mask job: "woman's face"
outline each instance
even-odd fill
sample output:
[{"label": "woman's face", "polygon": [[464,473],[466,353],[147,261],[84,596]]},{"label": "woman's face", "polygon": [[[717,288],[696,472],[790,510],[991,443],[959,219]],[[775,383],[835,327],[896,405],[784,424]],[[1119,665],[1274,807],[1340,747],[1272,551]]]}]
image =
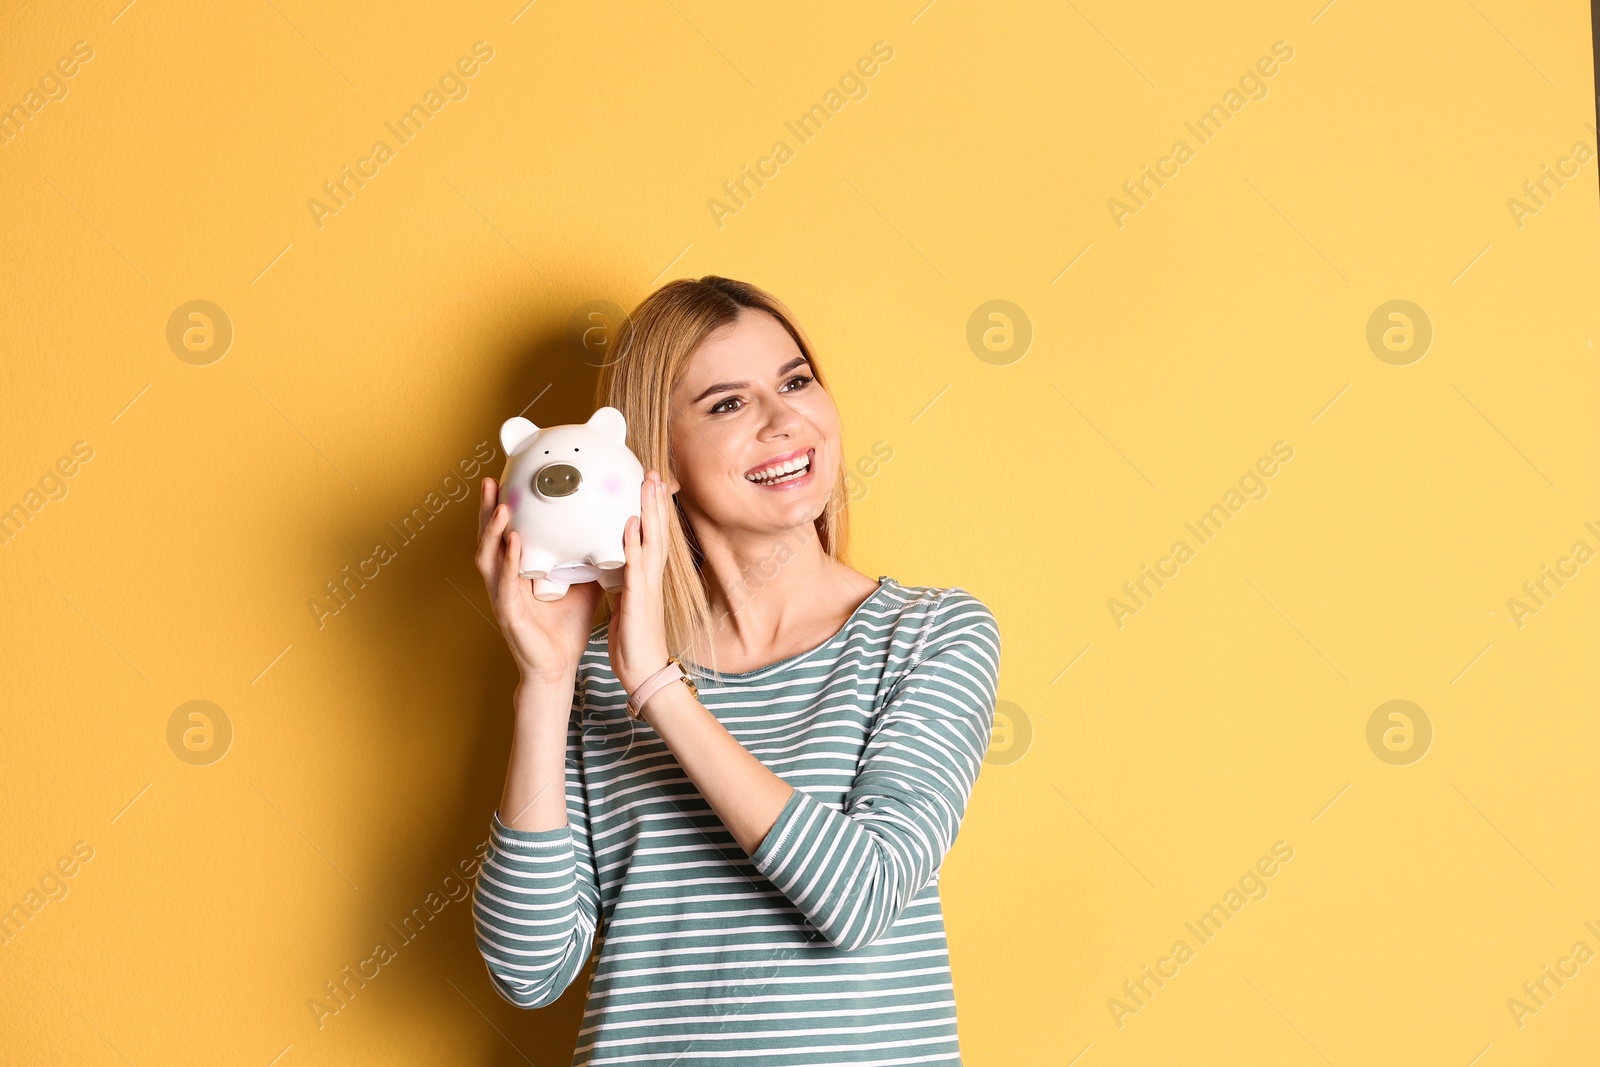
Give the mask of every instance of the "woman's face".
[{"label": "woman's face", "polygon": [[[736,322],[713,333],[694,354],[687,370],[672,392],[670,430],[673,470],[666,473],[668,491],[675,492],[689,516],[719,528],[771,532],[797,527],[821,516],[834,490],[841,450],[839,417],[831,398],[812,376],[810,365],[787,330],[768,312],[743,309]],[[810,465],[786,476],[770,468],[775,462],[792,460]]]}]

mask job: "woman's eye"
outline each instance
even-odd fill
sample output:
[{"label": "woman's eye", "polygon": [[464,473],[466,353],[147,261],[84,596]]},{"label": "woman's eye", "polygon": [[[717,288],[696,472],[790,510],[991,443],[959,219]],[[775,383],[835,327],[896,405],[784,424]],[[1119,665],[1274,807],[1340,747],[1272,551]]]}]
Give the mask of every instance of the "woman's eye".
[{"label": "woman's eye", "polygon": [[[811,375],[797,374],[786,381],[784,387],[781,391],[793,391],[804,388],[815,379]],[[736,397],[730,397],[710,407],[709,413],[714,414],[730,413],[736,409],[726,405],[743,403]],[[787,388],[798,383],[794,390]]]}]

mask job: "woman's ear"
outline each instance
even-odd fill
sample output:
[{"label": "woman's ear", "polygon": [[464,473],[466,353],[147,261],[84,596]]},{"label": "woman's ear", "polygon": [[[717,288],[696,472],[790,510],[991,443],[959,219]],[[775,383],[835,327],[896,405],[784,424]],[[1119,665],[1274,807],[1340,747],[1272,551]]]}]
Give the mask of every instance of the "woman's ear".
[{"label": "woman's ear", "polygon": [[675,496],[681,487],[681,483],[668,471],[663,477],[663,483],[669,496]]}]

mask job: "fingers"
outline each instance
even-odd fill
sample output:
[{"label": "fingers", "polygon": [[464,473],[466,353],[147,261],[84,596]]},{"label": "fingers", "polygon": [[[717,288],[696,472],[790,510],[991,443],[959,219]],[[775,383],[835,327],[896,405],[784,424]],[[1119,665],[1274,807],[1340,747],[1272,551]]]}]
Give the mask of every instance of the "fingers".
[{"label": "fingers", "polygon": [[510,521],[509,507],[503,506],[496,506],[491,502],[481,534],[475,560],[481,575],[492,584],[496,576],[497,562],[502,550],[502,535]]},{"label": "fingers", "polygon": [[641,517],[630,516],[626,522],[623,534],[623,545],[625,565],[623,578],[626,584],[637,573],[639,561],[642,557],[641,538]]},{"label": "fingers", "polygon": [[663,482],[658,471],[648,471],[640,487],[640,515],[629,517],[623,532],[624,569],[622,594],[625,601],[630,591],[659,583],[665,560],[669,506]]},{"label": "fingers", "polygon": [[655,489],[654,470],[647,473],[641,488],[641,504],[639,520],[640,542],[644,554],[643,558],[648,562],[650,555],[653,551],[658,534],[656,526]]},{"label": "fingers", "polygon": [[498,495],[498,486],[493,478],[485,477],[480,485],[480,504],[478,525],[481,536],[493,513]]},{"label": "fingers", "polygon": [[642,558],[648,570],[653,574],[658,573],[664,560],[665,548],[667,511],[665,506],[666,496],[662,479],[658,471],[652,470],[647,475],[641,487],[640,542],[642,546]]},{"label": "fingers", "polygon": [[498,591],[496,601],[497,608],[514,602],[519,578],[521,555],[521,544],[520,537],[514,529],[507,536],[498,581]]},{"label": "fingers", "polygon": [[668,511],[669,500],[660,471],[653,472],[654,486],[652,497],[653,509],[653,519],[648,547],[650,563],[650,573],[655,576],[660,573],[664,564],[666,550]]}]

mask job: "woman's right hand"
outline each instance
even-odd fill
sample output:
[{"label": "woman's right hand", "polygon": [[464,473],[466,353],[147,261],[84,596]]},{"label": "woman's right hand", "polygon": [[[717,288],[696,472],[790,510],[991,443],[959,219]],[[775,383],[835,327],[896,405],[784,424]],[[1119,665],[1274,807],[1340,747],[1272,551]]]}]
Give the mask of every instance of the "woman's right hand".
[{"label": "woman's right hand", "polygon": [[518,577],[521,566],[521,537],[510,526],[510,508],[497,504],[498,486],[495,479],[486,477],[480,487],[480,536],[475,562],[486,584],[498,624],[518,666],[523,684],[559,684],[572,680],[587,643],[602,591],[598,581],[572,585],[565,596],[556,601],[538,601],[533,594],[533,579]]}]

